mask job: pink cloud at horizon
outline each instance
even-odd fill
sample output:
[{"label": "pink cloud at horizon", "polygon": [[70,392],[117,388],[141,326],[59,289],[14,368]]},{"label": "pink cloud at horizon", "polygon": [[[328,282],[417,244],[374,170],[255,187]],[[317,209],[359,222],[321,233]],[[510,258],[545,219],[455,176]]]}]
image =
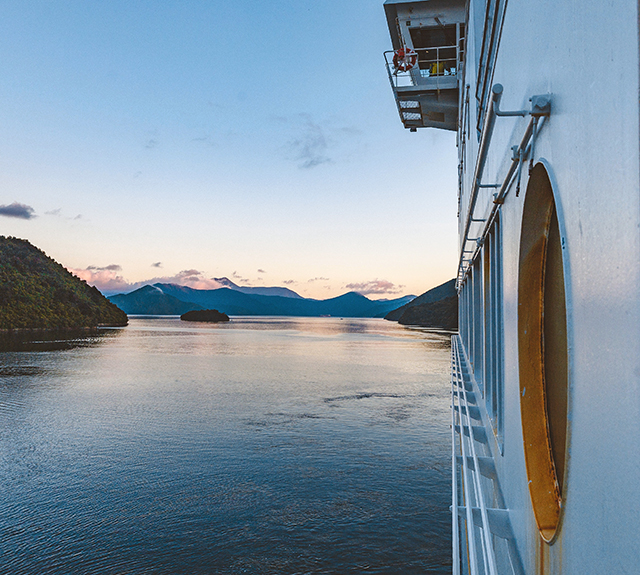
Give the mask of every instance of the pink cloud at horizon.
[{"label": "pink cloud at horizon", "polygon": [[145,285],[159,283],[170,283],[190,287],[194,289],[217,289],[225,286],[212,278],[207,278],[203,272],[195,269],[183,270],[172,276],[162,276],[136,282],[130,282],[117,273],[122,269],[119,265],[114,264],[104,267],[89,266],[84,269],[66,268],[72,273],[104,293],[112,294],[133,291]]},{"label": "pink cloud at horizon", "polygon": [[376,279],[371,281],[356,283],[348,283],[345,287],[362,295],[369,295],[374,294],[379,295],[383,295],[387,294],[392,295],[401,293],[401,290],[406,286],[402,285],[397,285],[387,280],[382,280]]},{"label": "pink cloud at horizon", "polygon": [[93,266],[83,269],[67,268],[70,272],[102,292],[129,291],[130,284],[120,275],[116,272],[120,269],[119,265],[117,270],[110,266],[103,268],[97,268]]},{"label": "pink cloud at horizon", "polygon": [[[227,287],[220,279],[209,278],[202,271],[195,269],[187,269],[170,276],[157,276],[143,281],[131,282],[125,279],[121,274],[122,268],[117,263],[102,267],[92,266],[83,269],[67,268],[70,272],[96,288],[106,295],[113,295],[121,293],[128,293],[146,285],[161,283],[175,284],[201,290],[216,289]],[[353,291],[366,296],[397,296],[402,293],[404,286],[385,280],[378,279],[367,281],[347,284],[342,286],[342,290],[336,290],[337,286],[323,285],[318,285],[314,293],[310,294],[306,287],[293,279],[289,279],[281,282],[283,286],[296,284],[300,293],[307,297],[318,297],[323,298],[328,296],[317,292],[337,291],[339,295],[345,291]],[[231,277],[240,285],[248,287],[255,287],[255,283],[241,276],[235,270]],[[320,284],[329,279],[324,277],[317,277],[306,281],[306,285]]]}]

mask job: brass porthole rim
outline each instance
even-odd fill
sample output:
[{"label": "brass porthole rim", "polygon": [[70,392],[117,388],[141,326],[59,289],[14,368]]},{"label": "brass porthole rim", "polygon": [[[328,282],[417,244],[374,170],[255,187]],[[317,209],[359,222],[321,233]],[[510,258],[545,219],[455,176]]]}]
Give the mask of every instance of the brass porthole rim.
[{"label": "brass porthole rim", "polygon": [[556,533],[547,543],[551,545],[555,542],[564,522],[566,505],[571,479],[571,435],[572,431],[571,420],[573,397],[573,331],[570,319],[573,315],[573,308],[571,264],[568,254],[568,240],[564,207],[561,198],[556,192],[559,188],[554,172],[549,161],[544,157],[540,157],[535,165],[542,164],[546,171],[549,179],[555,204],[558,224],[563,247],[562,252],[562,257],[564,272],[564,280],[566,315],[567,353],[567,420],[565,454],[565,461],[563,477],[563,491],[560,502],[560,513]]},{"label": "brass porthole rim", "polygon": [[554,193],[554,183],[547,162],[539,162],[533,168],[527,187],[523,209],[519,252],[518,301],[518,353],[521,417],[528,484],[535,520],[542,540],[549,544],[555,542],[561,526],[564,494],[566,487],[564,481],[567,471],[569,370],[567,305],[566,262],[563,246],[565,234],[561,209]]}]

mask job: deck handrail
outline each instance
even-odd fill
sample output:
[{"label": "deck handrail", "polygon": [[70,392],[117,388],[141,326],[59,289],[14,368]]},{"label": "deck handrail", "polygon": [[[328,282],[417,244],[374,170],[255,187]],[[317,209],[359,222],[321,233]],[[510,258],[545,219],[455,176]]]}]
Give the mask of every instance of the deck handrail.
[{"label": "deck handrail", "polygon": [[[483,568],[482,573],[489,575],[497,575],[495,553],[491,538],[491,533],[486,504],[479,473],[480,465],[475,447],[475,436],[474,427],[471,422],[469,405],[464,377],[461,369],[460,352],[456,335],[452,342],[452,353],[455,361],[454,365],[458,367],[452,379],[456,384],[457,390],[452,389],[452,397],[456,396],[458,400],[458,417],[460,433],[460,446],[462,459],[463,485],[467,531],[467,544],[469,548],[469,564],[471,575],[475,575],[481,572],[479,569],[474,526],[471,491],[472,486],[476,507],[480,508],[481,524],[481,547]],[[474,469],[473,474],[469,469],[468,457],[472,458]],[[455,457],[455,441],[452,450]],[[466,434],[469,438],[468,443],[464,438]],[[452,407],[452,412],[456,410]]]},{"label": "deck handrail", "polygon": [[[401,87],[400,80],[405,79],[410,81],[410,85],[421,85],[421,81],[431,78],[438,78],[450,76],[457,76],[459,68],[459,63],[460,57],[458,44],[429,47],[427,48],[416,48],[416,63],[411,69],[404,71],[396,69],[393,60],[394,50],[388,50],[383,52],[387,71],[393,89]],[[420,57],[420,52],[429,51],[436,50],[436,58],[425,59]],[[435,72],[427,75],[422,75],[426,70],[420,67],[420,63],[435,66]],[[441,50],[451,50],[453,56],[441,57]],[[446,62],[450,64],[448,68],[445,68]],[[440,70],[442,63],[442,73]]]},{"label": "deck handrail", "polygon": [[[458,372],[462,379],[462,386],[458,385],[458,404],[461,408],[458,412],[461,430],[463,423],[462,411],[464,410],[464,418],[466,419],[469,436],[469,446],[474,465],[474,472],[472,475],[474,483],[476,498],[476,503],[479,507],[482,521],[482,540],[483,544],[482,548],[485,567],[485,572],[489,575],[497,575],[495,553],[491,538],[491,533],[485,499],[480,478],[480,465],[475,447],[474,431],[469,412],[469,403],[467,399],[467,392],[463,374]],[[463,467],[466,471],[465,476],[465,485],[468,480],[468,466],[464,446],[464,441],[461,434],[461,439],[460,443],[463,448]],[[467,516],[471,517],[470,507],[472,503],[468,499],[467,508]],[[459,356],[460,351],[456,342],[455,346],[456,352]],[[462,390],[462,396],[459,394]],[[459,403],[462,398],[462,404]]]},{"label": "deck handrail", "polygon": [[458,515],[458,499],[457,476],[457,459],[455,447],[456,443],[455,436],[456,432],[455,413],[454,405],[455,403],[454,378],[454,372],[453,367],[455,363],[454,359],[455,355],[455,346],[452,336],[451,355],[451,408],[452,460],[452,539],[453,575],[460,575],[460,549],[459,538]]},{"label": "deck handrail", "polygon": [[[460,566],[464,568],[464,575],[494,575],[508,573],[515,575],[525,575],[511,526],[509,515],[500,487],[491,443],[492,427],[485,409],[481,402],[482,394],[475,379],[460,334],[452,336],[451,357],[452,459],[452,512],[453,544],[458,546],[453,551],[453,575],[461,575]],[[506,540],[507,567],[504,555],[498,567],[495,538]],[[481,455],[476,445],[485,444],[485,454]],[[459,537],[464,526],[466,537]],[[472,419],[481,422],[474,426]]]}]

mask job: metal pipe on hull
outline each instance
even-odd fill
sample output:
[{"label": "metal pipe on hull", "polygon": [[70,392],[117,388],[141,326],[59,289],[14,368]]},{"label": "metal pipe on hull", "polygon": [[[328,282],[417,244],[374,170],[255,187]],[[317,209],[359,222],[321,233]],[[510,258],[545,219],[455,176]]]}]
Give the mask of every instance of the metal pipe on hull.
[{"label": "metal pipe on hull", "polygon": [[492,95],[485,119],[485,123],[483,129],[474,174],[469,207],[466,218],[464,231],[462,238],[461,252],[458,269],[458,275],[462,268],[462,260],[469,230],[477,199],[479,188],[485,165],[496,117],[495,108],[499,107],[499,103],[502,96],[503,88],[501,84],[495,84],[492,90]]}]

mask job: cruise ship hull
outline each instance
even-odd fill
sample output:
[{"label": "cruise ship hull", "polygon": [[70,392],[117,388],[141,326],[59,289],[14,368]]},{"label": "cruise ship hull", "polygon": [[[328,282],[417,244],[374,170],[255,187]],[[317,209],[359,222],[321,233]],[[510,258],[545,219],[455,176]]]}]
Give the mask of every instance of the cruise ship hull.
[{"label": "cruise ship hull", "polygon": [[[451,2],[386,2],[387,20],[396,25],[395,43],[423,38],[410,30],[418,20],[421,27],[456,25],[465,35],[456,39],[459,59],[448,75],[457,76],[460,256],[458,275],[460,330],[452,342],[452,499],[455,573],[520,573],[533,574],[640,573],[640,279],[640,150],[638,4],[634,2],[570,2],[502,0]],[[413,45],[420,55],[431,48]]]}]

